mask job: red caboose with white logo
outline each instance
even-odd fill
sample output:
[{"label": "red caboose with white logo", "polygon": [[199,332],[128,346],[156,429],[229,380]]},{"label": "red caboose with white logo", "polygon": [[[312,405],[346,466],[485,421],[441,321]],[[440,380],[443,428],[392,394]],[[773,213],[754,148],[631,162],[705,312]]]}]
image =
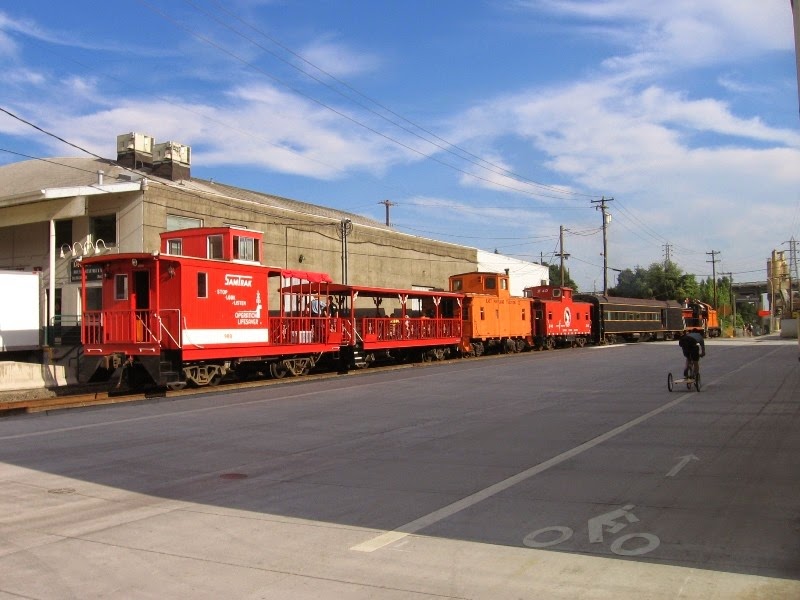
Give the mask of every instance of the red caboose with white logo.
[{"label": "red caboose with white logo", "polygon": [[82,260],[84,307],[86,303],[86,271],[89,266],[102,269],[102,309],[83,311],[82,331],[87,377],[101,364],[109,371],[126,364],[130,375],[138,373],[138,381],[149,379],[156,384],[178,385],[214,385],[228,372],[266,371],[275,376],[308,372],[321,354],[338,352],[343,342],[345,322],[312,309],[328,297],[327,285],[332,281],[327,274],[268,267],[260,265],[261,232],[227,227],[186,229],[162,233],[160,252],[93,256]]},{"label": "red caboose with white logo", "polygon": [[573,301],[571,288],[554,286],[537,286],[524,289],[524,296],[533,300],[533,336],[535,346],[539,349],[552,349],[556,347],[584,346],[591,337],[591,322],[590,313],[591,305],[585,302]]}]

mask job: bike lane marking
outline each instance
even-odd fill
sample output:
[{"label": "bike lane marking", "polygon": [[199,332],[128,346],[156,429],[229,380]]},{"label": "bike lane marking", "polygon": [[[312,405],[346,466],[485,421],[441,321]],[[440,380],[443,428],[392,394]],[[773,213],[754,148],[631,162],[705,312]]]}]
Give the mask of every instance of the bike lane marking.
[{"label": "bike lane marking", "polygon": [[528,479],[587,451],[670,409],[684,402],[686,399],[696,397],[694,393],[688,392],[674,400],[588,441],[519,473],[401,526],[350,548],[351,550],[363,552],[373,552],[406,537],[475,505]]}]

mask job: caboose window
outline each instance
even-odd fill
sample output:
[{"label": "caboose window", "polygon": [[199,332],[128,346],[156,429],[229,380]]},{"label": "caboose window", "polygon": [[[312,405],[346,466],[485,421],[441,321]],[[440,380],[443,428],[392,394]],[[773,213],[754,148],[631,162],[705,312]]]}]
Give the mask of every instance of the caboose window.
[{"label": "caboose window", "polygon": [[233,236],[233,245],[234,259],[252,261],[259,261],[259,247],[254,238],[239,236]]},{"label": "caboose window", "polygon": [[209,235],[207,239],[207,257],[210,259],[223,259],[223,244],[221,235]]},{"label": "caboose window", "polygon": [[197,298],[207,298],[208,296],[207,273],[202,272],[198,272],[197,277]]},{"label": "caboose window", "polygon": [[174,255],[182,255],[182,239],[171,239],[167,241],[167,254]]},{"label": "caboose window", "polygon": [[555,288],[552,293],[553,298],[557,298],[561,296],[561,289]]},{"label": "caboose window", "polygon": [[485,289],[496,289],[497,285],[496,278],[492,277],[488,277],[485,279],[484,286],[485,284]]},{"label": "caboose window", "polygon": [[128,300],[128,276],[125,274],[116,274],[115,277],[115,300]]},{"label": "caboose window", "polygon": [[485,320],[485,313],[484,308],[482,305],[480,308],[480,318],[481,320]]},{"label": "caboose window", "polygon": [[452,281],[452,291],[459,291],[463,288],[463,283],[461,279],[455,279],[453,280]]},{"label": "caboose window", "polygon": [[505,290],[508,289],[508,280],[504,278],[504,279],[501,280],[501,289]]}]

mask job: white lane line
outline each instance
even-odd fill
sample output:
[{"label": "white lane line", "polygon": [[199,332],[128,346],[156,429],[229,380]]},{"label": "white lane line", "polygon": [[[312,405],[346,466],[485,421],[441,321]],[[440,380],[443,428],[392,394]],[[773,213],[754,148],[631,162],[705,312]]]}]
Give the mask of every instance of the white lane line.
[{"label": "white lane line", "polygon": [[444,507],[401,526],[350,548],[351,550],[363,552],[373,552],[464,510],[544,471],[576,456],[614,437],[683,402],[687,399],[695,396],[695,392],[688,392],[678,398],[597,437],[517,474]]}]

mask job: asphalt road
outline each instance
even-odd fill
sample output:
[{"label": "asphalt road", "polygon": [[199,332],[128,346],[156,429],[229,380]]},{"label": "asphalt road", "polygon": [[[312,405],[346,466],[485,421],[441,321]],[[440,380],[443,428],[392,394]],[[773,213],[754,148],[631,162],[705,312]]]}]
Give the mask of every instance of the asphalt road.
[{"label": "asphalt road", "polygon": [[194,598],[342,599],[669,598],[800,598],[800,368],[795,341],[709,341],[701,392],[667,389],[667,371],[680,375],[683,360],[675,342],[535,353],[347,375],[314,382],[301,380],[257,389],[0,419],[0,598]]}]

